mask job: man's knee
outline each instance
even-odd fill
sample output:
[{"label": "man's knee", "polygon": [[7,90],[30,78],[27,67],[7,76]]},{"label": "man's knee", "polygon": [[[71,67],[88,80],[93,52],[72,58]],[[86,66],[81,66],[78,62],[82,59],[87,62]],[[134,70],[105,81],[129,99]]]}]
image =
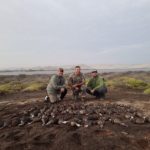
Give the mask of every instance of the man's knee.
[{"label": "man's knee", "polygon": [[48,94],[49,98],[50,98],[50,102],[53,103],[55,103],[58,99],[57,100],[57,95],[53,94]]},{"label": "man's knee", "polygon": [[106,92],[107,94],[107,89],[108,88],[104,87],[96,90],[95,91],[93,95],[97,97],[105,97]]},{"label": "man's knee", "polygon": [[91,95],[92,94],[90,89],[88,88],[85,89],[86,93],[87,93]]},{"label": "man's knee", "polygon": [[67,94],[67,88],[64,88],[64,94]]},{"label": "man's knee", "polygon": [[105,87],[101,87],[103,88],[98,89],[97,92],[101,93],[105,93],[103,94],[107,93],[107,88]]},{"label": "man's knee", "polygon": [[72,91],[74,95],[78,95],[81,91],[81,89],[72,89]]},{"label": "man's knee", "polygon": [[67,92],[67,89],[65,87],[63,92],[61,92],[60,98],[62,99],[66,96]]}]

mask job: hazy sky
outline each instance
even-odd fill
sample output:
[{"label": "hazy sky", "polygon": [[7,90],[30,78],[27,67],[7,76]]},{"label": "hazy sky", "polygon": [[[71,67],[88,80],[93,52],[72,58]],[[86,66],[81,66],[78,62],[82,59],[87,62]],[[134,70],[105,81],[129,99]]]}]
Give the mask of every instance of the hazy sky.
[{"label": "hazy sky", "polygon": [[0,0],[0,68],[11,67],[21,67],[58,65],[75,64],[133,64],[150,63],[150,0]]}]

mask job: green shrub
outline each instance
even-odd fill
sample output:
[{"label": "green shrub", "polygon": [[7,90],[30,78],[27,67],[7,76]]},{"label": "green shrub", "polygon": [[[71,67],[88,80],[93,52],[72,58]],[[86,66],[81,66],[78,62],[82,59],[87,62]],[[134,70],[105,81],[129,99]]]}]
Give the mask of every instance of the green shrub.
[{"label": "green shrub", "polygon": [[148,85],[147,83],[141,80],[140,80],[133,78],[128,77],[124,77],[123,79],[122,77],[123,83],[124,83],[126,87],[128,87],[132,89],[140,89],[143,90],[141,89],[146,89]]},{"label": "green shrub", "polygon": [[12,92],[12,88],[10,84],[4,84],[0,85],[0,94],[4,94],[11,93]]},{"label": "green shrub", "polygon": [[19,91],[23,89],[24,87],[21,83],[17,82],[9,82],[11,83],[7,83],[0,85],[0,94],[14,93]]},{"label": "green shrub", "polygon": [[150,88],[149,88],[145,90],[144,89],[144,94],[150,94]]},{"label": "green shrub", "polygon": [[33,82],[35,83],[30,83],[27,87],[22,90],[27,92],[28,90],[29,92],[42,90],[46,88],[46,84],[38,82]]},{"label": "green shrub", "polygon": [[112,88],[113,90],[116,86],[116,84],[115,80],[110,80],[106,81],[106,86]]},{"label": "green shrub", "polygon": [[120,77],[110,80],[109,79],[106,83],[107,86],[111,88],[126,88],[135,89],[144,90],[150,87],[150,85],[145,82],[142,80],[137,79],[129,77]]}]

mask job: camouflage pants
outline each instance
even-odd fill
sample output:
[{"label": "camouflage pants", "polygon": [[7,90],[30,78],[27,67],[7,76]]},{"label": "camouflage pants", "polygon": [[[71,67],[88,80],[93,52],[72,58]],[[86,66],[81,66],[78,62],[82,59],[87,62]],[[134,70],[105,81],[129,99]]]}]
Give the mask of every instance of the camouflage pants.
[{"label": "camouflage pants", "polygon": [[85,95],[86,93],[86,87],[82,86],[83,87],[73,88],[72,89],[73,96],[76,96],[77,95],[78,97],[81,92],[81,95]]},{"label": "camouflage pants", "polygon": [[57,102],[58,101],[63,100],[66,94],[67,94],[67,90],[65,87],[64,92],[61,92],[57,91],[57,93],[53,93],[52,95],[52,93],[48,93],[49,99],[50,97],[50,102],[53,103]]}]

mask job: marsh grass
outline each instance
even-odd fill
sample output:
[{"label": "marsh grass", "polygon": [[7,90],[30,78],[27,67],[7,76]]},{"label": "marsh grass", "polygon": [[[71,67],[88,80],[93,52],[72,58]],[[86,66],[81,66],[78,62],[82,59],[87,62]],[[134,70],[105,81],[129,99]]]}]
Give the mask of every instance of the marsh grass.
[{"label": "marsh grass", "polygon": [[27,87],[22,90],[22,91],[26,92],[30,92],[43,90],[46,89],[46,84],[44,83],[38,82],[34,82],[29,84],[26,86]]},{"label": "marsh grass", "polygon": [[142,80],[130,77],[119,77],[111,80],[109,80],[106,82],[107,86],[114,89],[115,88],[124,88],[129,89],[140,90],[144,90],[148,88],[149,84]]}]

